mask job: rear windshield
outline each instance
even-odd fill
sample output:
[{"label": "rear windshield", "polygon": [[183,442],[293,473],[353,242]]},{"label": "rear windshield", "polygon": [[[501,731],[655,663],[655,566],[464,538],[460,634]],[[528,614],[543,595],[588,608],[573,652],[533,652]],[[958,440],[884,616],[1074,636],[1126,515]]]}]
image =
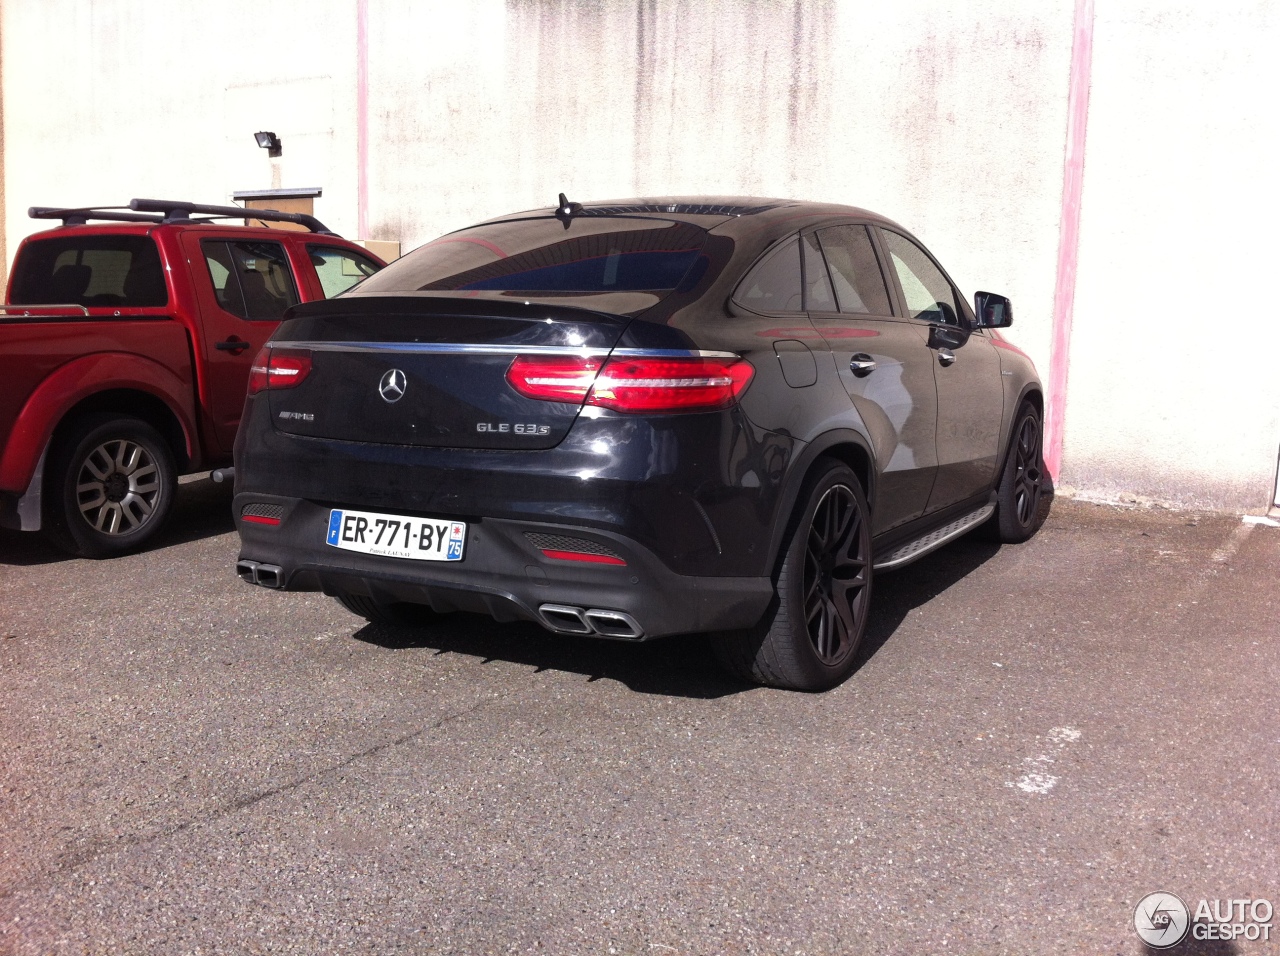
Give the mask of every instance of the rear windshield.
[{"label": "rear windshield", "polygon": [[686,223],[606,217],[575,217],[566,224],[556,219],[534,219],[488,224],[449,234],[411,252],[364,281],[357,290],[362,294],[388,294],[419,291],[497,291],[529,294],[550,293],[668,292],[695,283],[707,265],[700,253],[706,240],[706,230]]},{"label": "rear windshield", "polygon": [[148,236],[126,235],[72,235],[34,241],[26,245],[16,263],[12,292],[12,303],[25,305],[54,304],[81,305],[91,307],[146,307],[167,305],[168,296],[160,260],[154,241]]}]

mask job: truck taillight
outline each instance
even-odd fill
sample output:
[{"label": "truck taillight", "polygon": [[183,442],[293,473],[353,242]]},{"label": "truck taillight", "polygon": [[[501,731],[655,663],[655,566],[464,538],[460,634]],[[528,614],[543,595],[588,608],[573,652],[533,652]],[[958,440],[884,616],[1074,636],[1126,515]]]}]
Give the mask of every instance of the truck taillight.
[{"label": "truck taillight", "polygon": [[661,413],[714,410],[730,406],[746,388],[754,374],[753,366],[738,357],[642,357],[612,358],[603,362],[597,358],[518,356],[507,372],[507,380],[516,390],[527,397],[549,401],[580,402],[629,413]]},{"label": "truck taillight", "polygon": [[248,394],[252,395],[263,390],[276,390],[296,387],[306,378],[311,369],[311,354],[309,350],[299,349],[274,349],[267,345],[259,352],[251,367],[248,385]]}]

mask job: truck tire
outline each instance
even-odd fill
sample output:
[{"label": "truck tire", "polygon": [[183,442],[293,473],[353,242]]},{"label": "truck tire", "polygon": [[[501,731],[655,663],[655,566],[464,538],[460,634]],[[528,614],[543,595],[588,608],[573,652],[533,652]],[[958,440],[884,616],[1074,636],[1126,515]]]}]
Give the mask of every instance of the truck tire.
[{"label": "truck tire", "polygon": [[110,557],[138,549],[163,527],[176,495],[177,480],[174,456],[167,442],[154,427],[139,418],[100,413],[76,421],[53,449],[49,480],[47,517],[50,537],[56,545],[75,555],[94,558]]}]

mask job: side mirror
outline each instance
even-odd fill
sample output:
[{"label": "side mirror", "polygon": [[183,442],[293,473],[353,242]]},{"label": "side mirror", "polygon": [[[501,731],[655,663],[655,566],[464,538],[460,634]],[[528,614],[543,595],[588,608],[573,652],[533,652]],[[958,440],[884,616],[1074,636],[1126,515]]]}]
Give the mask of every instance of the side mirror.
[{"label": "side mirror", "polygon": [[975,313],[979,327],[992,328],[1000,328],[1009,327],[1012,323],[1012,314],[1010,301],[1007,297],[993,293],[979,291],[975,293]]}]

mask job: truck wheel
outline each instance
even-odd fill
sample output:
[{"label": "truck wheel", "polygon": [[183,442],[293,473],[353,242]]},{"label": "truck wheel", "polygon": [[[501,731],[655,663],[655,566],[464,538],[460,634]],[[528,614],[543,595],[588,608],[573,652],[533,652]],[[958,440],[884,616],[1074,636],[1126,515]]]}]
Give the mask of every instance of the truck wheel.
[{"label": "truck wheel", "polygon": [[109,557],[137,549],[161,529],[173,504],[177,483],[173,454],[164,438],[149,423],[137,418],[98,414],[77,422],[55,447],[49,489],[49,529],[52,540],[69,553],[92,558]]}]

